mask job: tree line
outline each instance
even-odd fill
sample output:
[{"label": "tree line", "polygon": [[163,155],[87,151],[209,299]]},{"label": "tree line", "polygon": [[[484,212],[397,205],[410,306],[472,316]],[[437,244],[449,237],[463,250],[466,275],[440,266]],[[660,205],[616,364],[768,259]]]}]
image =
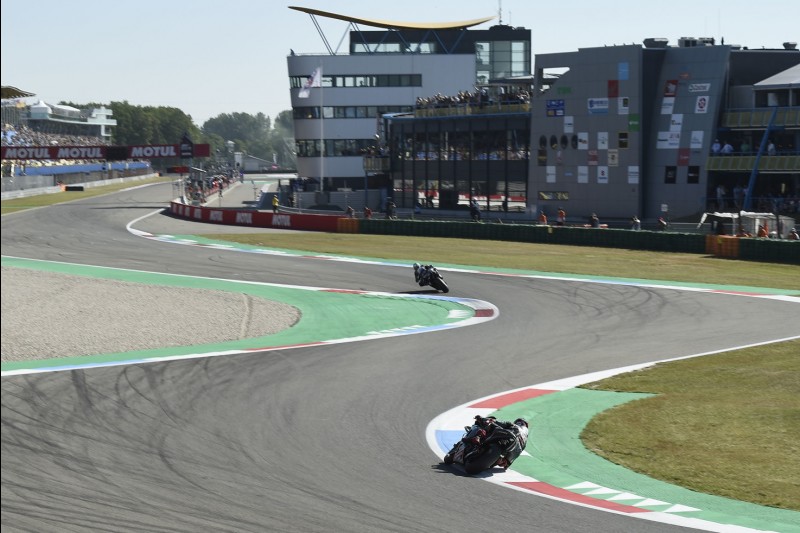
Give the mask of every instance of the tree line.
[{"label": "tree line", "polygon": [[[178,144],[185,132],[195,144],[210,144],[212,158],[222,161],[232,160],[233,155],[229,149],[229,142],[233,143],[233,151],[239,152],[272,162],[276,161],[281,168],[296,168],[296,158],[294,148],[292,110],[281,111],[274,121],[262,113],[252,115],[245,113],[225,113],[208,119],[198,128],[191,116],[174,107],[133,105],[124,101],[107,104],[92,103],[88,104],[60,103],[81,109],[108,107],[117,123],[112,133],[112,144],[121,146],[138,145]],[[153,165],[157,168],[173,165],[180,162],[154,160]]]}]

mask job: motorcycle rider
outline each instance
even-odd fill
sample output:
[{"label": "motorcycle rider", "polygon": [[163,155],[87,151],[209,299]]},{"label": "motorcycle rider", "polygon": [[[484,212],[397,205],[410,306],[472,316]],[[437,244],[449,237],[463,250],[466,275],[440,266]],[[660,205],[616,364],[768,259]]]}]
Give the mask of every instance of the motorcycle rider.
[{"label": "motorcycle rider", "polygon": [[515,436],[513,443],[509,443],[509,447],[497,464],[506,471],[526,447],[529,434],[529,429],[527,421],[523,418],[518,418],[512,422],[495,420],[494,424],[511,431]]},{"label": "motorcycle rider", "polygon": [[413,265],[415,280],[420,286],[424,286],[428,284],[429,269],[430,269],[432,265],[423,265],[415,262]]}]

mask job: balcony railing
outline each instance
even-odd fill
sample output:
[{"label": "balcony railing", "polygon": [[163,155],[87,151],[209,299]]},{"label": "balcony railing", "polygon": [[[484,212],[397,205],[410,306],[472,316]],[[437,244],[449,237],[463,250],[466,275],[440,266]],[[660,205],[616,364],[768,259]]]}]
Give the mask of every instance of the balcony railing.
[{"label": "balcony railing", "polygon": [[[726,128],[737,129],[765,129],[769,124],[774,108],[764,108],[762,109],[757,109],[730,111],[723,113],[722,122],[722,126]],[[772,127],[795,128],[800,128],[800,108],[796,107],[778,108]]]},{"label": "balcony railing", "polygon": [[528,102],[522,103],[511,103],[491,102],[483,105],[477,104],[458,104],[447,106],[419,107],[414,110],[415,117],[435,117],[456,116],[507,113],[526,113],[530,112],[530,105]]},{"label": "balcony railing", "polygon": [[[757,157],[754,155],[713,155],[708,158],[706,166],[708,171],[733,171],[749,172],[754,168]],[[800,172],[800,155],[794,154],[789,155],[762,156],[759,161],[758,168],[759,172]]]},{"label": "balcony railing", "polygon": [[363,165],[365,173],[385,173],[389,172],[390,166],[390,158],[386,155],[364,155],[363,160]]}]

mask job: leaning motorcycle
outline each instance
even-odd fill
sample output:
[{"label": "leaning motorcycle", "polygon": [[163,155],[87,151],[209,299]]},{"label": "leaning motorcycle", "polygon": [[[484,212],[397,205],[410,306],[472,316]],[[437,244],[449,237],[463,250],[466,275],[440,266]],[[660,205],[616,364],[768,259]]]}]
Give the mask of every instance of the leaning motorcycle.
[{"label": "leaning motorcycle", "polygon": [[461,438],[444,457],[443,462],[447,464],[461,464],[468,475],[473,475],[496,466],[514,444],[515,435],[509,430],[495,424],[488,419],[481,419],[476,416],[476,423],[472,426],[465,426],[465,433]]},{"label": "leaning motorcycle", "polygon": [[431,286],[435,289],[444,293],[449,292],[449,288],[441,274],[436,267],[429,265],[426,268],[426,272],[424,275],[422,284]]}]

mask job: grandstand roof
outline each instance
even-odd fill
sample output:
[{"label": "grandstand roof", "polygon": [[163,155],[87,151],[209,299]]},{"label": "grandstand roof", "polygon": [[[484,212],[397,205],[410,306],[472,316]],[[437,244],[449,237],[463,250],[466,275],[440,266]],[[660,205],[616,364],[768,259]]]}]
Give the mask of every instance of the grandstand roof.
[{"label": "grandstand roof", "polygon": [[7,99],[20,98],[34,96],[35,94],[17,88],[12,86],[2,86],[2,99]]},{"label": "grandstand roof", "polygon": [[381,28],[390,29],[434,30],[461,29],[478,25],[493,20],[494,16],[464,21],[436,23],[423,23],[403,22],[363,18],[344,15],[308,8],[292,6],[288,8],[303,12],[313,16],[315,15],[340,20],[347,22]]}]

